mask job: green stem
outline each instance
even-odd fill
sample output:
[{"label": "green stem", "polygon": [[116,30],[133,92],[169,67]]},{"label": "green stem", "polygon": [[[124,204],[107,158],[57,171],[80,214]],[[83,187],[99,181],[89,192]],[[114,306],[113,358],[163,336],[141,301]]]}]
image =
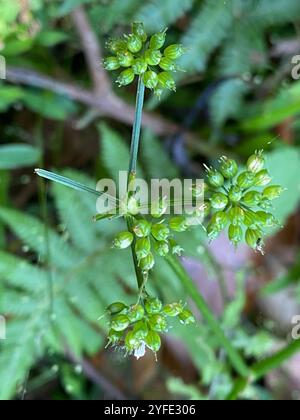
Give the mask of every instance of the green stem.
[{"label": "green stem", "polygon": [[[139,77],[137,92],[135,113],[135,117],[133,127],[131,145],[130,154],[130,158],[128,178],[128,186],[130,186],[131,192],[134,187],[134,183],[136,175],[137,165],[137,160],[139,148],[140,140],[141,129],[143,108],[144,103],[145,87],[141,77]],[[144,285],[144,278],[143,274],[139,268],[137,258],[135,252],[135,240],[131,246],[133,259],[136,274],[138,287],[140,292]],[[126,217],[127,226],[129,231],[132,231],[132,221],[130,217]]]},{"label": "green stem", "polygon": [[248,379],[242,378],[238,378],[235,383],[232,390],[228,396],[226,400],[236,400],[240,394],[244,391],[247,385],[260,379],[264,376],[270,371],[279,367],[286,361],[291,357],[300,351],[300,339],[293,341],[285,347],[277,352],[271,356],[255,364],[251,368],[251,374]]},{"label": "green stem", "polygon": [[191,297],[194,301],[201,313],[204,319],[205,319],[218,340],[220,345],[226,350],[229,359],[233,368],[244,378],[248,377],[250,372],[247,366],[240,355],[232,345],[229,340],[225,335],[217,320],[206,302],[199,292],[193,281],[182,266],[176,257],[172,256],[168,256],[167,260],[170,266],[180,279],[182,284]]},{"label": "green stem", "polygon": [[137,164],[137,159],[139,147],[142,119],[143,107],[144,103],[145,87],[141,77],[140,76],[138,83],[137,94],[136,101],[135,116],[133,127],[130,155],[129,175],[135,176]]}]

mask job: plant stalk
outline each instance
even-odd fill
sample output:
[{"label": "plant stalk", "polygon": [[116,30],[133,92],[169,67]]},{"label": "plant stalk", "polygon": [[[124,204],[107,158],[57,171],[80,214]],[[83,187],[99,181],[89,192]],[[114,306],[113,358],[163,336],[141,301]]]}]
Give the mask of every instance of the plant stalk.
[{"label": "plant stalk", "polygon": [[[138,84],[136,100],[135,116],[134,121],[132,135],[130,154],[130,160],[128,174],[128,185],[129,193],[134,191],[134,184],[136,176],[138,154],[140,141],[142,118],[144,101],[145,91],[145,86],[143,82],[142,77],[139,77]],[[141,293],[142,289],[144,286],[144,278],[143,274],[139,268],[137,258],[135,252],[135,239],[131,247],[133,260],[136,274],[138,287]],[[126,216],[126,220],[128,229],[132,233],[132,222],[131,217]]]},{"label": "plant stalk", "polygon": [[232,366],[242,378],[247,378],[250,374],[249,369],[238,352],[232,345],[229,339],[227,338],[214,315],[205,300],[199,292],[193,281],[182,266],[178,259],[173,256],[168,256],[167,260],[170,266],[180,279],[182,284],[197,306],[203,317],[205,319],[221,345],[227,353],[227,354]]},{"label": "plant stalk", "polygon": [[291,357],[300,351],[300,339],[293,341],[285,347],[274,354],[255,364],[251,368],[251,375],[247,378],[238,378],[235,383],[230,393],[227,397],[227,400],[236,400],[240,394],[244,391],[247,385],[260,379],[272,370],[279,367],[286,361]]}]

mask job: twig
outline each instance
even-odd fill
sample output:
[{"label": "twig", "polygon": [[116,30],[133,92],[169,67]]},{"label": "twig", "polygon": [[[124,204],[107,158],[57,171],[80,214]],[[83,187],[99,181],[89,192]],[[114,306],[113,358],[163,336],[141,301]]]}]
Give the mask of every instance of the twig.
[{"label": "twig", "polygon": [[[13,67],[8,67],[7,72],[7,81],[17,84],[22,84],[52,91],[58,94],[66,96],[71,99],[93,108],[98,108],[102,115],[116,120],[132,126],[134,119],[134,107],[128,104],[113,94],[108,96],[97,96],[93,93],[70,83],[61,82],[41,74],[37,72],[21,68]],[[153,113],[144,113],[143,120],[143,126],[151,128],[154,133],[158,135],[166,135],[174,133],[180,130],[179,126]]]},{"label": "twig", "polygon": [[94,85],[94,90],[97,95],[106,95],[110,93],[111,89],[110,82],[105,71],[102,66],[102,53],[100,44],[97,39],[95,34],[89,22],[83,7],[79,7],[72,12],[72,18],[76,27],[79,37],[80,37],[82,46],[86,59],[90,75]]},{"label": "twig", "polygon": [[[98,96],[91,92],[81,88],[73,84],[57,81],[52,78],[31,70],[15,67],[8,67],[7,72],[7,80],[12,83],[17,84],[21,84],[49,90],[60,95],[64,95],[73,100],[93,108],[99,109],[101,115],[132,126],[134,119],[134,107],[128,104],[114,94]],[[180,126],[152,112],[144,112],[142,121],[143,127],[149,128],[155,134],[161,136],[168,136],[183,131]],[[229,154],[225,150],[216,147],[207,142],[205,142],[189,131],[184,132],[185,141],[187,146],[196,153],[200,153],[208,157],[214,157],[220,155]]]}]

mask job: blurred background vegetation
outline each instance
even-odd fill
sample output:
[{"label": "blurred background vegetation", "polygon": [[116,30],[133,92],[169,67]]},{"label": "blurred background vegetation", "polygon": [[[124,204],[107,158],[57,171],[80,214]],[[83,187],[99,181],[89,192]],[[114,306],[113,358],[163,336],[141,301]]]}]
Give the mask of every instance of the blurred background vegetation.
[{"label": "blurred background vegetation", "polygon": [[[285,227],[278,232],[272,232],[266,246],[264,258],[241,246],[236,252],[223,236],[209,245],[202,230],[190,231],[180,243],[186,248],[185,264],[199,288],[220,319],[221,324],[233,343],[250,363],[260,360],[291,340],[292,317],[300,313],[300,224],[299,201],[300,197],[299,160],[300,134],[300,83],[294,76],[300,75],[291,60],[300,53],[300,0],[53,0],[0,0],[0,53],[6,60],[6,79],[0,82],[0,312],[7,319],[7,340],[0,341],[0,399],[162,399],[224,399],[231,389],[234,379],[223,350],[219,348],[208,327],[201,321],[191,328],[174,327],[166,337],[157,363],[151,353],[138,362],[105,348],[106,324],[98,320],[107,305],[115,300],[132,301],[137,289],[129,254],[110,250],[111,238],[120,228],[121,222],[91,223],[96,208],[93,198],[38,180],[32,170],[37,166],[52,169],[94,187],[101,177],[116,177],[119,170],[126,170],[135,92],[134,88],[118,89],[111,75],[106,74],[102,67],[105,43],[110,36],[122,34],[133,20],[143,21],[149,33],[169,27],[169,42],[182,42],[189,49],[179,65],[186,71],[178,75],[178,91],[159,100],[147,95],[139,173],[146,177],[203,176],[203,163],[214,163],[223,154],[234,156],[242,162],[256,149],[265,148],[269,168],[276,181],[288,189],[277,203],[276,215]],[[300,359],[298,354],[248,387],[241,396],[248,399],[300,399]],[[187,298],[179,282],[162,260],[154,273],[151,286],[157,295],[168,302]],[[220,283],[227,291],[225,298],[220,291]]]}]

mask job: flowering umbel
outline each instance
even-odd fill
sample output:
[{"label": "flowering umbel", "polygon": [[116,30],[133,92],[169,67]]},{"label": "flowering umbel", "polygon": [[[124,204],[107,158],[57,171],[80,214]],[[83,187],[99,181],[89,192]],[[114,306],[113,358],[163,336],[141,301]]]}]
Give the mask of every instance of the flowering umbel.
[{"label": "flowering umbel", "polygon": [[207,167],[206,204],[210,209],[211,218],[207,228],[207,234],[211,240],[215,239],[224,229],[228,229],[228,236],[231,242],[236,246],[244,240],[250,247],[256,250],[263,251],[263,239],[265,229],[275,227],[280,225],[272,213],[272,201],[280,196],[284,189],[278,185],[270,185],[272,178],[265,167],[265,160],[262,151],[259,151],[248,158],[246,170],[240,171],[238,165],[234,160],[223,157],[219,160],[220,165],[218,169]]},{"label": "flowering umbel", "polygon": [[128,354],[133,354],[137,358],[144,356],[147,347],[156,354],[160,350],[161,344],[161,339],[160,334],[168,331],[169,327],[169,318],[177,318],[184,325],[188,325],[195,322],[193,314],[181,302],[164,305],[159,299],[147,296],[144,300],[134,305],[128,306],[120,302],[116,302],[110,305],[106,311],[110,321],[110,330],[108,336],[108,345],[123,347]]},{"label": "flowering umbel", "polygon": [[180,70],[176,65],[176,61],[184,54],[185,50],[182,45],[178,44],[171,45],[165,48],[166,35],[167,29],[155,34],[149,38],[145,31],[143,24],[137,22],[132,24],[132,33],[123,36],[122,38],[108,40],[107,47],[113,55],[108,57],[104,61],[104,68],[109,71],[122,70],[117,79],[118,86],[125,86],[131,84],[134,80],[136,76],[142,77],[144,84],[148,89],[153,90],[157,96],[161,96],[162,92],[166,89],[176,91],[176,83],[171,73]]}]

